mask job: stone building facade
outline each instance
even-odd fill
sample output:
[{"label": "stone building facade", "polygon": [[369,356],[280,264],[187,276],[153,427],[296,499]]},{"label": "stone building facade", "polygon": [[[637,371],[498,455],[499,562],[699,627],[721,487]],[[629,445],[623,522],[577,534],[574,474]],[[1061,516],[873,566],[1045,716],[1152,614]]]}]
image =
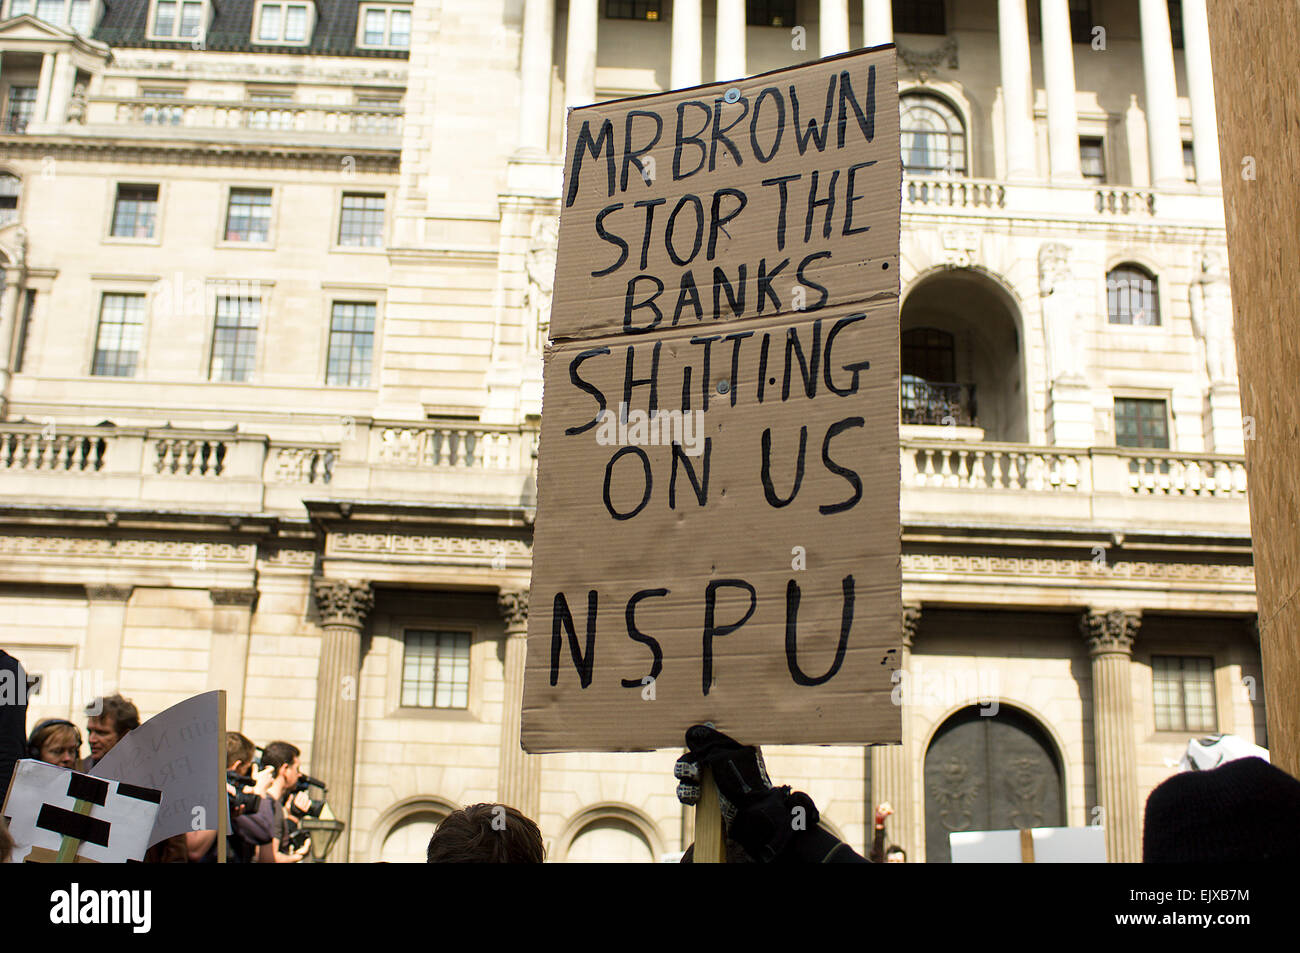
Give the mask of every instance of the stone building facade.
[{"label": "stone building facade", "polygon": [[539,819],[552,860],[661,858],[690,843],[691,819],[674,798],[673,752],[525,756],[517,745],[543,346],[551,292],[564,106],[762,72],[863,45],[898,43],[903,127],[902,344],[903,746],[771,749],[772,775],[811,794],[834,831],[863,850],[874,801],[895,804],[891,834],[915,859],[945,860],[948,830],[1104,823],[1112,860],[1138,860],[1142,803],[1192,736],[1224,731],[1266,743],[1242,447],[1254,435],[1238,404],[1204,0],[835,0],[747,3],[736,0],[245,0],[2,0],[0,57],[0,642],[45,678],[31,716],[74,715],[84,694],[120,688],[147,716],[197,691],[227,689],[231,724],[257,741],[292,741],[349,826],[333,860],[417,859],[437,818],[463,803],[503,799]]}]

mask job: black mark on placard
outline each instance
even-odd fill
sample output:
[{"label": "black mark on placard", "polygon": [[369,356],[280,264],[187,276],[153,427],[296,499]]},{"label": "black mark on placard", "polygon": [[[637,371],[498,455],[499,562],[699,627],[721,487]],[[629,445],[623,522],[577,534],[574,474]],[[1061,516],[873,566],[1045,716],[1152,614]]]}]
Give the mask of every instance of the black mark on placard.
[{"label": "black mark on placard", "polygon": [[622,266],[627,259],[629,251],[628,243],[617,235],[610,235],[604,227],[604,219],[608,215],[623,208],[624,203],[618,203],[607,206],[597,213],[595,221],[595,230],[601,239],[620,248],[620,254],[614,263],[603,269],[591,272],[593,277],[600,277],[612,273]]},{"label": "black mark on placard", "polygon": [[863,493],[862,480],[855,471],[837,464],[830,458],[829,452],[831,440],[844,430],[866,426],[863,417],[848,417],[833,424],[827,429],[822,448],[822,460],[828,470],[845,478],[853,489],[853,494],[848,499],[836,504],[825,504],[818,507],[821,514],[828,515],[851,509],[861,498]]},{"label": "black mark on placard", "polygon": [[559,660],[562,643],[562,629],[566,631],[571,654],[582,689],[588,687],[592,680],[598,599],[597,589],[589,590],[586,630],[586,648],[584,653],[579,646],[573,618],[563,592],[557,592],[554,599],[550,672],[550,685],[558,685]]},{"label": "black mark on placard", "polygon": [[658,408],[658,377],[662,340],[654,344],[652,351],[650,376],[645,378],[635,378],[635,347],[629,344],[626,355],[623,394],[623,405],[629,409],[633,407],[632,394],[637,387],[649,385],[647,409],[648,414],[654,414]]},{"label": "black mark on placard", "polygon": [[[662,670],[663,653],[660,644],[656,639],[641,632],[635,623],[635,608],[642,599],[653,597],[665,597],[670,593],[667,588],[640,590],[630,598],[625,609],[625,620],[629,638],[650,648],[652,655],[652,663],[649,677],[652,681],[658,678]],[[638,688],[646,684],[643,679],[621,679],[621,685],[626,688]]]},{"label": "black mark on placard", "polygon": [[[759,94],[755,101],[751,123],[751,146],[755,156],[760,163],[766,163],[775,157],[780,145],[785,127],[785,103],[777,87],[766,87]],[[777,119],[774,125],[776,132],[770,149],[765,156],[758,142],[759,117],[765,99],[770,96],[774,99]]]},{"label": "black mark on placard", "polygon": [[846,103],[851,106],[861,132],[867,142],[872,142],[874,138],[875,96],[876,75],[875,66],[871,65],[868,70],[865,116],[863,109],[859,106],[851,86],[850,75],[847,71],[840,72],[839,115],[837,145],[839,149],[844,149],[847,123]]},{"label": "black mark on placard", "polygon": [[[796,87],[791,84],[789,91],[793,115],[793,121],[799,154],[804,156],[810,139],[814,144],[819,152],[824,151],[832,117],[836,84],[836,77],[832,74],[828,83],[823,124],[818,128],[815,115],[809,118],[806,129],[801,128],[798,97]],[[610,162],[614,161],[611,154]]]},{"label": "black mark on placard", "polygon": [[809,358],[805,359],[804,350],[799,338],[799,328],[795,326],[788,327],[784,363],[784,378],[782,388],[782,402],[788,400],[790,392],[792,357],[798,361],[805,394],[810,399],[815,398],[819,374],[821,343],[821,319],[813,321],[811,351]]},{"label": "black mark on placard", "polygon": [[70,774],[67,795],[72,798],[89,802],[99,806],[105,806],[109,790],[109,786],[107,782],[101,779],[74,772]]},{"label": "black mark on placard", "polygon": [[800,439],[796,465],[796,470],[792,490],[787,498],[781,499],[775,491],[771,474],[771,428],[766,428],[762,435],[761,480],[768,503],[775,508],[781,508],[790,504],[798,494],[805,470],[805,456],[807,437],[807,425],[800,427]]},{"label": "black mark on placard", "polygon": [[804,673],[797,661],[797,615],[801,596],[799,586],[794,579],[789,580],[787,586],[787,615],[785,645],[788,668],[795,683],[802,686],[816,686],[829,681],[839,670],[845,657],[854,611],[855,593],[853,575],[847,575],[842,581],[843,603],[841,630],[834,659],[828,671],[819,677],[811,677]]},{"label": "black mark on placard", "polygon": [[[626,117],[624,151],[620,180],[620,191],[627,191],[629,165],[635,165],[639,173],[645,178],[645,171],[639,157],[651,151],[661,138],[663,123],[662,117],[656,112],[641,110],[630,110]],[[649,118],[655,122],[655,134],[645,146],[633,149],[633,127],[637,118]]]},{"label": "black mark on placard", "polygon": [[680,443],[674,441],[672,445],[672,460],[669,490],[669,509],[676,509],[676,485],[679,462],[684,469],[691,484],[699,505],[703,506],[707,505],[712,437],[706,437],[704,443],[702,470],[702,478],[697,480],[696,473],[689,456],[685,453]]},{"label": "black mark on placard", "polygon": [[597,411],[590,421],[580,426],[566,428],[565,434],[569,436],[580,434],[597,425],[601,413],[605,411],[607,406],[606,400],[602,391],[594,385],[584,380],[578,376],[578,367],[586,360],[597,355],[607,355],[611,353],[609,347],[600,347],[582,351],[576,355],[570,363],[569,370],[570,379],[573,385],[596,398],[598,405]]},{"label": "black mark on placard", "polygon": [[740,152],[726,133],[743,121],[750,111],[749,100],[742,95],[738,101],[743,108],[738,116],[725,126],[721,126],[724,100],[720,98],[715,100],[709,158],[709,171],[714,171],[716,166],[717,145],[721,141],[732,155],[738,167],[744,164]]},{"label": "black mark on placard", "polygon": [[[672,166],[674,182],[693,175],[703,167],[708,157],[708,150],[701,136],[710,125],[713,117],[713,109],[703,101],[683,101],[677,105],[677,116],[674,153]],[[704,123],[694,135],[684,135],[685,113],[687,107],[696,107],[704,111],[705,115]],[[683,148],[688,142],[699,149],[699,162],[688,172],[681,172],[681,160]]]},{"label": "black mark on placard", "polygon": [[615,158],[614,135],[612,121],[607,118],[602,124],[598,137],[593,141],[590,130],[590,120],[584,121],[575,146],[570,174],[569,188],[565,203],[566,207],[573,205],[579,189],[581,167],[584,148],[595,160],[602,152],[606,152],[608,195],[612,197],[615,183]]},{"label": "black mark on placard", "polygon": [[42,804],[36,822],[37,828],[103,847],[107,847],[109,839],[110,825],[107,821],[80,814],[49,804]]},{"label": "black mark on placard", "polygon": [[[653,479],[649,458],[641,448],[636,446],[625,446],[615,452],[606,467],[603,489],[604,504],[612,517],[617,520],[627,520],[633,518],[647,505],[652,495]],[[614,466],[621,457],[629,453],[635,453],[642,463],[644,474],[644,494],[638,505],[629,512],[621,513],[614,508],[611,497],[611,487]]]},{"label": "black mark on placard", "polygon": [[865,360],[851,364],[844,365],[843,369],[852,373],[852,380],[847,388],[841,388],[835,385],[832,379],[832,362],[831,355],[835,340],[840,331],[847,326],[866,319],[866,314],[861,312],[846,316],[836,321],[827,335],[825,355],[824,378],[827,389],[838,396],[849,396],[857,393],[859,386],[859,374],[870,368],[870,362]]},{"label": "black mark on placard", "polygon": [[[725,636],[734,632],[746,623],[754,613],[757,603],[756,589],[746,581],[739,579],[722,579],[709,582],[706,588],[705,601],[705,616],[703,634],[702,673],[702,693],[707,696],[712,682],[713,660],[713,642],[715,638]],[[718,589],[724,587],[740,589],[747,591],[750,598],[748,609],[740,620],[732,624],[719,626],[715,624],[715,613]]]},{"label": "black mark on placard", "polygon": [[157,789],[136,786],[125,782],[118,782],[117,793],[122,796],[157,804],[161,803],[162,792]]}]

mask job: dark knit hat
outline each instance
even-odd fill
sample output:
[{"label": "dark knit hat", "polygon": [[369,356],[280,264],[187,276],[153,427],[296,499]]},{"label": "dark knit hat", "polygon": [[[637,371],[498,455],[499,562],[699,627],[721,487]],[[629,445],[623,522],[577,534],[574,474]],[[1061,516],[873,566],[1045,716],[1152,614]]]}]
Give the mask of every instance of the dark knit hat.
[{"label": "dark knit hat", "polygon": [[1258,757],[1236,759],[1212,770],[1184,772],[1171,777],[1153,790],[1146,803],[1143,842],[1143,862],[1209,862],[1275,860],[1300,861],[1300,781]]}]

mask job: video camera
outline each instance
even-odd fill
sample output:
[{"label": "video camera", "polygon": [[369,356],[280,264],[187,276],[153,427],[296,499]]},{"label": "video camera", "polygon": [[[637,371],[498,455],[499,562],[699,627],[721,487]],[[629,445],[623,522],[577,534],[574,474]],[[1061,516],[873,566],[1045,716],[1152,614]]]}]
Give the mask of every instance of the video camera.
[{"label": "video camera", "polygon": [[228,770],[226,773],[227,783],[236,788],[236,793],[230,797],[231,815],[239,813],[241,807],[244,814],[254,814],[260,809],[261,796],[242,790],[242,788],[250,786],[254,783],[253,779],[237,772]]}]

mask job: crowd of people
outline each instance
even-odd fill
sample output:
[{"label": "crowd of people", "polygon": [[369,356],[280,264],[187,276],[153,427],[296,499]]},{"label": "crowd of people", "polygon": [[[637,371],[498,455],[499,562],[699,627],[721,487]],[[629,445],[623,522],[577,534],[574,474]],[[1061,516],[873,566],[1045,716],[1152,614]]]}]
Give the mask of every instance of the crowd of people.
[{"label": "crowd of people", "polygon": [[[308,834],[300,825],[301,818],[319,815],[324,801],[310,797],[309,786],[322,784],[304,774],[298,747],[283,741],[273,741],[259,750],[243,733],[226,732],[227,789],[231,822],[226,845],[226,862],[299,863],[309,850]],[[0,704],[0,791],[7,791],[17,761],[26,757],[80,772],[90,772],[127,733],[141,725],[140,713],[131,701],[116,694],[96,699],[86,706],[85,733],[75,722],[57,717],[41,720],[23,737],[26,704]],[[208,863],[217,861],[217,830],[199,830],[169,838],[150,847],[143,860],[147,863]],[[10,840],[0,819],[0,861],[5,860],[6,842]],[[0,650],[0,668],[12,672],[12,657]]]}]

